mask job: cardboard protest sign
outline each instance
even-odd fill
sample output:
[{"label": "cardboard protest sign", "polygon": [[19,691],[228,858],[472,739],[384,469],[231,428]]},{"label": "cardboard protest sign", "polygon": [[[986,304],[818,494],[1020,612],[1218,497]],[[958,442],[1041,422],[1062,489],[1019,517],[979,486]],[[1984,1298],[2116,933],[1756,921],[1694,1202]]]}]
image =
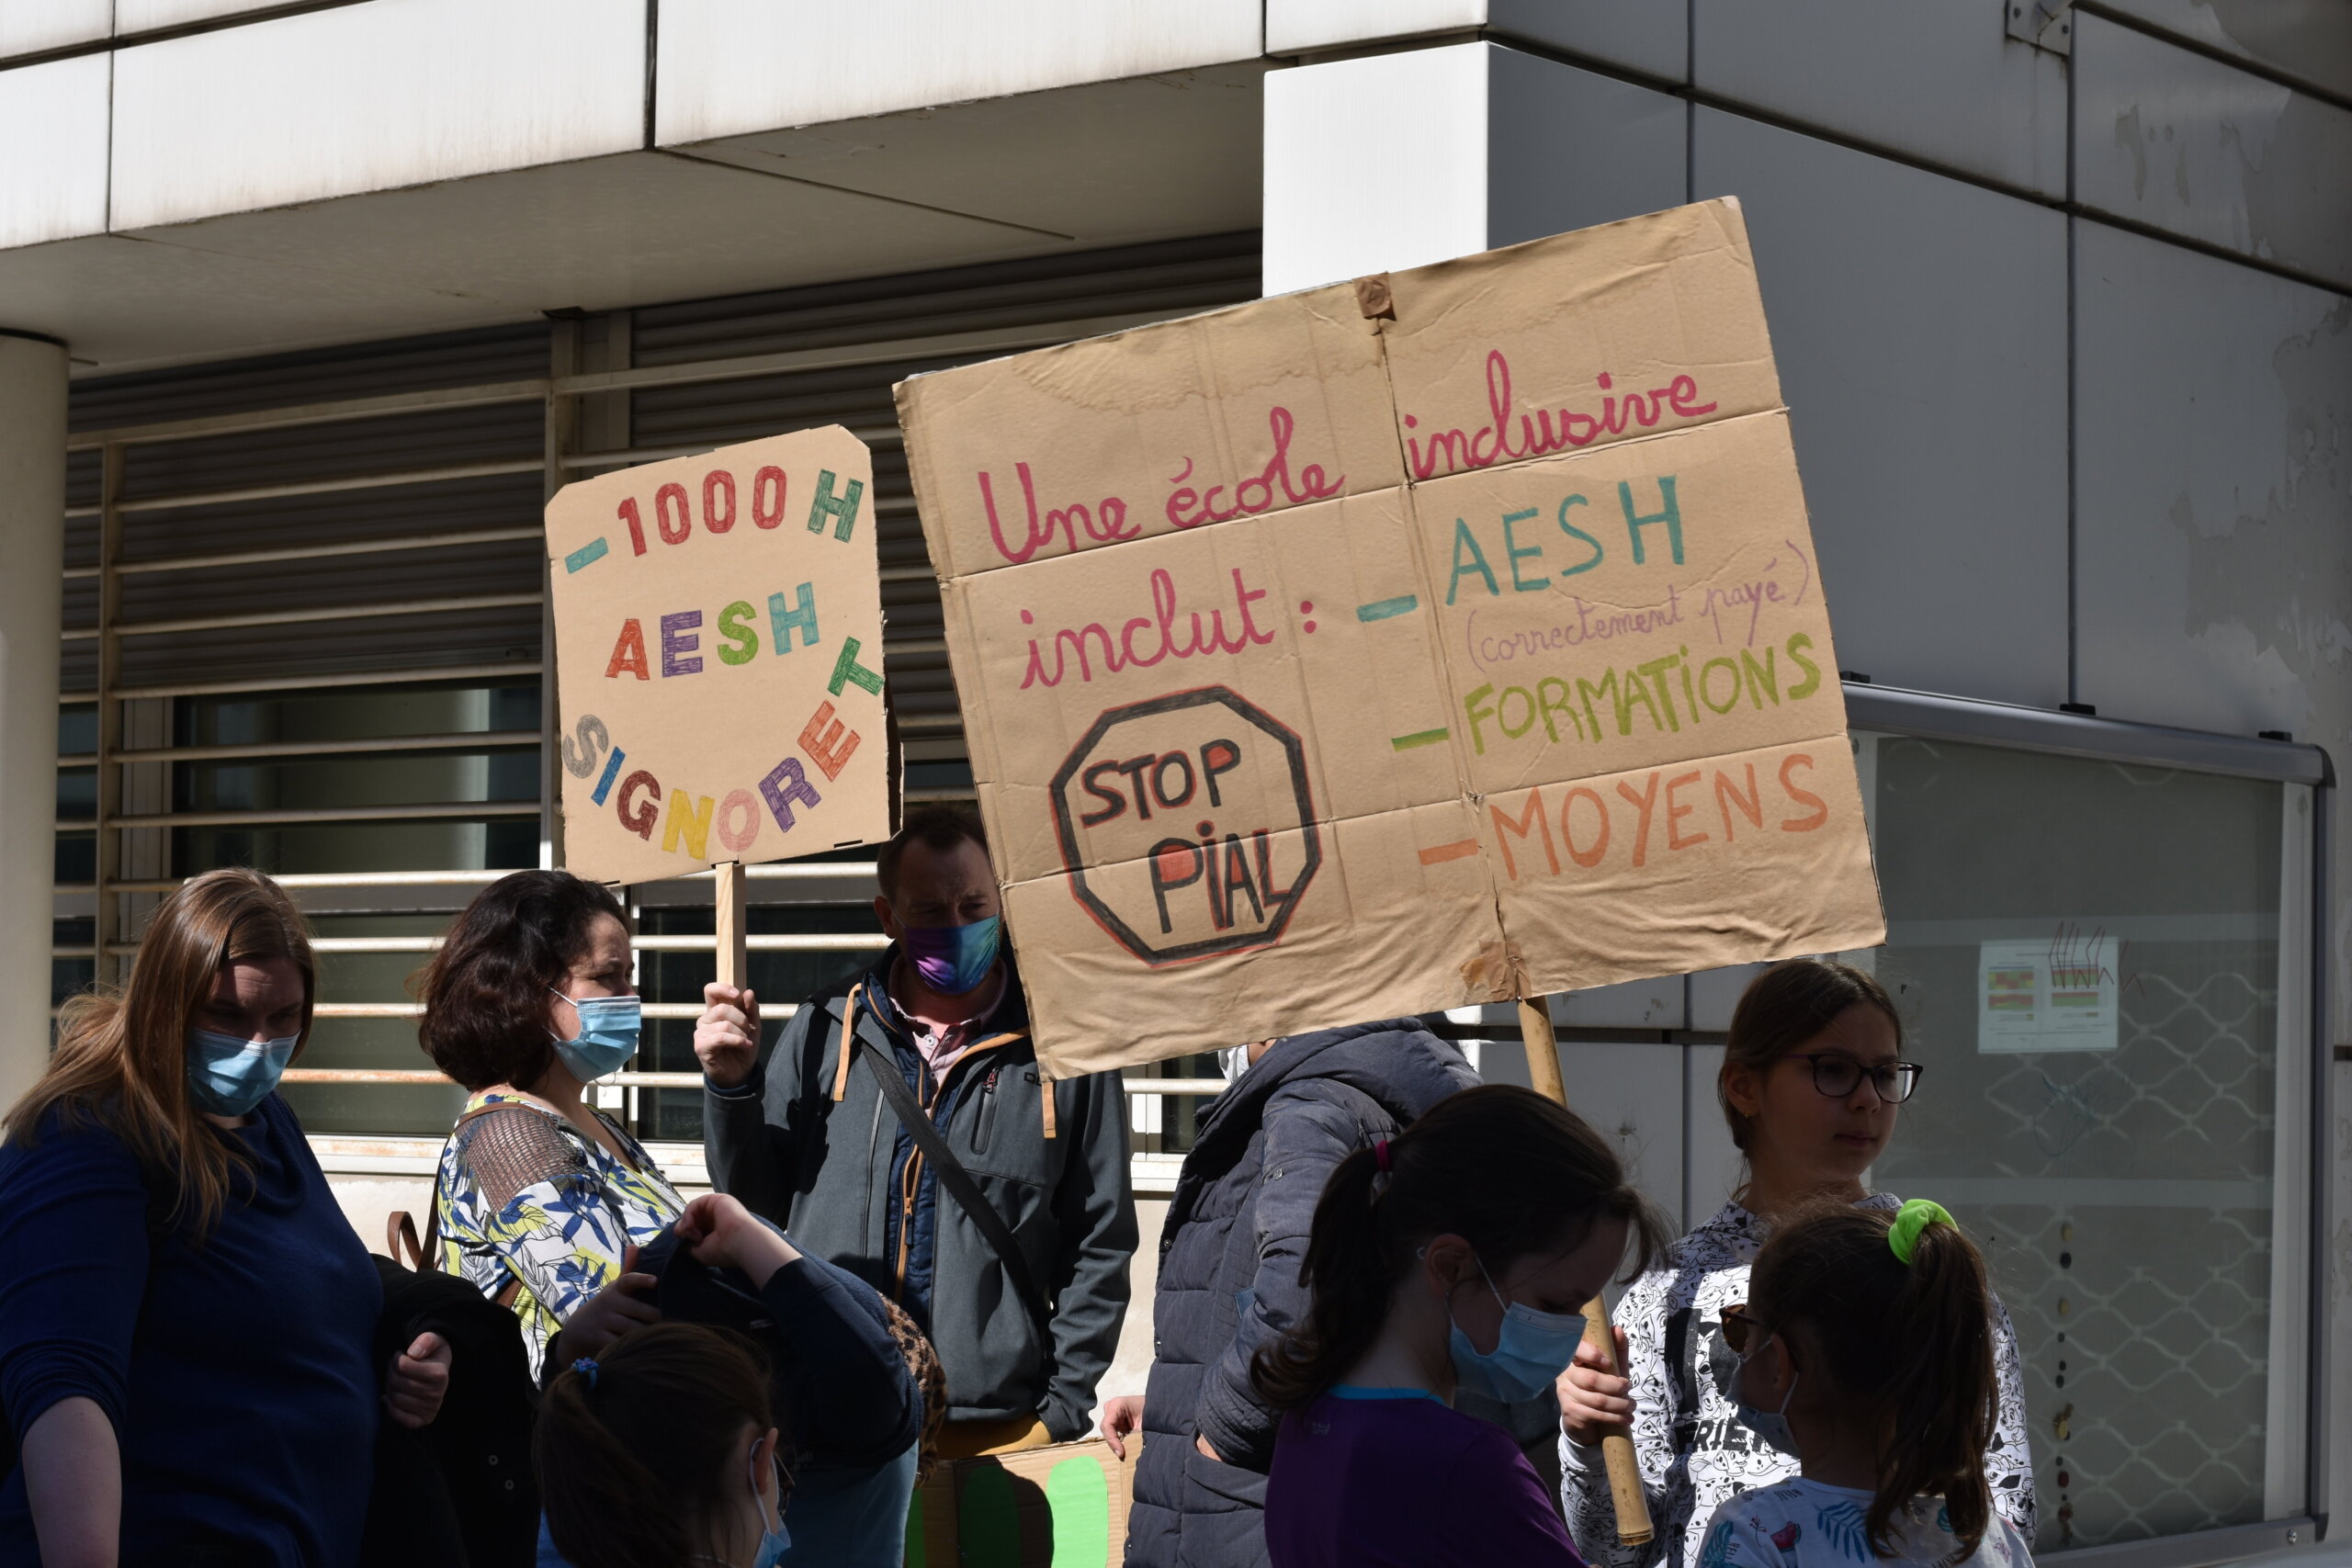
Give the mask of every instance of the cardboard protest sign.
[{"label": "cardboard protest sign", "polygon": [[545,509],[559,659],[566,863],[580,875],[606,882],[641,882],[687,874],[724,862],[760,863],[886,839],[891,829],[892,784],[880,669],[883,629],[868,450],[844,429],[832,425],[618,471],[566,486]]},{"label": "cardboard protest sign", "polygon": [[1880,942],[1883,932],[1818,573],[1744,223],[1735,201],[1720,201],[909,380],[898,391],[916,491],[945,605],[949,649],[1041,1055],[1061,1074],[1102,1068],[1320,1026]]},{"label": "cardboard protest sign", "polygon": [[1115,1562],[1124,1554],[1135,1472],[1143,1444],[1139,1434],[1128,1438],[1129,1453],[1123,1461],[1101,1438],[950,1461],[938,1466],[915,1493],[908,1517],[907,1563],[960,1564],[964,1568],[1034,1568]]}]

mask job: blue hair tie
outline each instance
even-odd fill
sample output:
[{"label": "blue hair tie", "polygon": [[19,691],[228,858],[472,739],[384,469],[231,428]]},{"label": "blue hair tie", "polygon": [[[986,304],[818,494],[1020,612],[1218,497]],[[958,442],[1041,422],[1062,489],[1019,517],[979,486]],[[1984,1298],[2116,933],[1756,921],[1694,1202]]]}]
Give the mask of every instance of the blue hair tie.
[{"label": "blue hair tie", "polygon": [[593,1390],[596,1385],[599,1371],[598,1363],[594,1359],[581,1358],[571,1362],[571,1370],[585,1376]]}]

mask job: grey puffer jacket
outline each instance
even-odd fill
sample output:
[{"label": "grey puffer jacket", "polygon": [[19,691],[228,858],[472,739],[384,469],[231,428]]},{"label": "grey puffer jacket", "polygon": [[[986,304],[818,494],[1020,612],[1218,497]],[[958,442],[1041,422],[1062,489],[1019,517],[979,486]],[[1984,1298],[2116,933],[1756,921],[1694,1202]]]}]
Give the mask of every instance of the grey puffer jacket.
[{"label": "grey puffer jacket", "polygon": [[[1154,1309],[1155,1351],[1144,1411],[1146,1439],[1135,1483],[1126,1559],[1129,1568],[1239,1568],[1266,1561],[1261,1510],[1279,1419],[1259,1403],[1248,1381],[1251,1358],[1303,1315],[1308,1297],[1298,1277],[1315,1209],[1331,1170],[1350,1153],[1408,1124],[1442,1099],[1480,1081],[1460,1051],[1408,1018],[1281,1040],[1213,1103],[1183,1167],[1164,1224]],[[1205,1436],[1224,1462],[1197,1452],[1195,1436]]]}]

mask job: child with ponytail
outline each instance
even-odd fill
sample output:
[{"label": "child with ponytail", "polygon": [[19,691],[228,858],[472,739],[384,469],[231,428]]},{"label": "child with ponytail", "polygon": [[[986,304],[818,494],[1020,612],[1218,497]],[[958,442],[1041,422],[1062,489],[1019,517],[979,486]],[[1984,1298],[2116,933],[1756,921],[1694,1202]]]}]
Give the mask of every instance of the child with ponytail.
[{"label": "child with ponytail", "polygon": [[1712,1516],[1698,1568],[1823,1568],[1877,1561],[1939,1568],[2030,1568],[2030,1548],[2016,1527],[1994,1509],[1984,1461],[1999,1404],[1990,1295],[1980,1253],[1939,1204],[1913,1199],[1894,1213],[1842,1204],[1795,1219],[1772,1236],[1753,1265],[1747,1302],[1724,1307],[1725,1339],[1738,1359],[1732,1387],[1746,1420],[1799,1458],[1801,1476],[1727,1500]]},{"label": "child with ponytail", "polygon": [[779,1434],[769,1403],[770,1374],[747,1340],[719,1328],[666,1322],[633,1330],[595,1359],[577,1359],[547,1388],[538,1420],[536,1461],[549,1537],[565,1559],[577,1568],[771,1568],[788,1546],[782,1517],[792,1483],[778,1455]]},{"label": "child with ponytail", "polygon": [[1568,1363],[1585,1326],[1580,1313],[1637,1242],[1644,1263],[1663,1239],[1657,1222],[1604,1139],[1566,1109],[1524,1089],[1487,1085],[1445,1098],[1396,1136],[1350,1155],[1335,1168],[1317,1207],[1300,1275],[1312,1294],[1304,1320],[1256,1357],[1251,1380],[1269,1407],[1284,1412],[1266,1489],[1265,1534],[1272,1568],[1503,1563],[1582,1568],[1546,1489],[1508,1432],[1450,1408],[1457,1388],[1509,1403],[1540,1395]]}]

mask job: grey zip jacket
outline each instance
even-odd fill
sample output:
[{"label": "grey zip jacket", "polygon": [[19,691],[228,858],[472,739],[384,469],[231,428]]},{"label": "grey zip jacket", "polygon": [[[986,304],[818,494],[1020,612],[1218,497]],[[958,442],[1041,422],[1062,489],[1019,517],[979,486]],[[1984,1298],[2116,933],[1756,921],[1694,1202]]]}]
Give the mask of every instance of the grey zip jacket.
[{"label": "grey zip jacket", "polygon": [[[1123,1094],[1116,1073],[1043,1082],[1016,977],[987,1032],[935,1079],[893,1014],[883,988],[899,953],[893,945],[869,973],[846,976],[800,1006],[751,1078],[732,1091],[706,1085],[705,1151],[715,1186],[788,1230],[798,1247],[856,1275],[907,1307],[931,1336],[946,1375],[950,1420],[1039,1416],[1056,1441],[1079,1438],[1091,1423],[1096,1383],[1112,1359],[1129,1299],[1128,1263],[1137,1242]],[[841,1073],[844,1032],[853,1027],[892,1060],[1012,1235],[1054,1312],[1042,1341],[989,1241],[942,1189],[881,1094],[872,1057],[852,1043],[846,1077]],[[1053,1136],[1048,1138],[1043,1097],[1053,1094]]]}]

